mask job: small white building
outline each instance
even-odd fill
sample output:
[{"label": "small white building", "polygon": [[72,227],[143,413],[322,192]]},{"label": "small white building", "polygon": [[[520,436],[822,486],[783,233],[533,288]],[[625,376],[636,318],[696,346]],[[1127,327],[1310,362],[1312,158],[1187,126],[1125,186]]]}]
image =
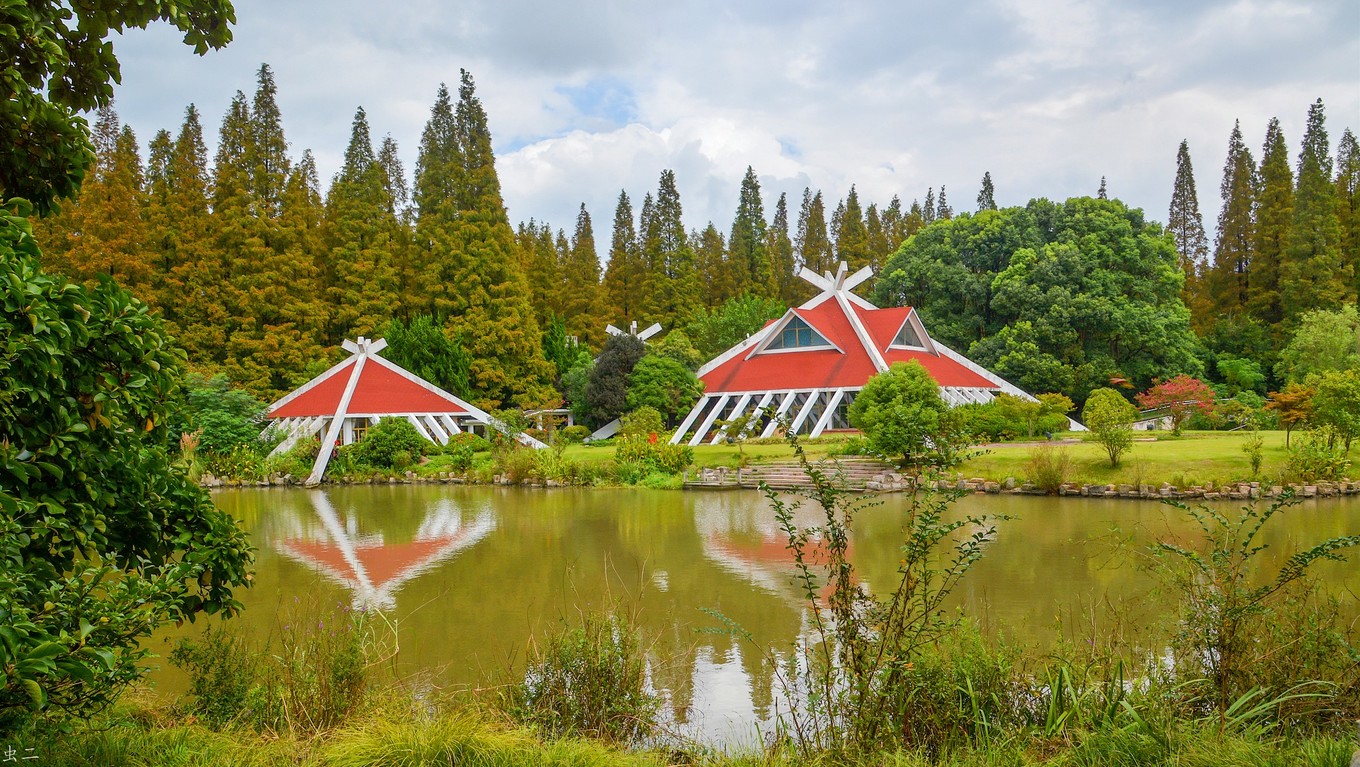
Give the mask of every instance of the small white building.
[{"label": "small white building", "polygon": [[[438,444],[447,444],[450,437],[474,426],[501,428],[500,424],[483,411],[378,355],[387,345],[386,340],[370,340],[361,336],[357,341],[346,340],[342,346],[351,356],[271,405],[265,413],[273,429],[283,431],[287,436],[272,454],[280,454],[290,449],[301,439],[321,435],[321,448],[306,484],[314,485],[319,483],[335,447],[350,444],[362,438],[367,429],[386,418],[402,418],[408,420],[424,438]],[[541,448],[546,445],[522,433],[517,439],[530,447]]]}]

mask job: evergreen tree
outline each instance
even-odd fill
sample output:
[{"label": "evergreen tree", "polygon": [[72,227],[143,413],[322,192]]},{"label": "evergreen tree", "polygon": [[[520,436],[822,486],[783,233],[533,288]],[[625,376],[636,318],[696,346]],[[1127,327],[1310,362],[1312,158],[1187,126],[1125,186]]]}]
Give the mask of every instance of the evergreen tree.
[{"label": "evergreen tree", "polygon": [[545,222],[539,225],[531,218],[527,225],[522,223],[515,234],[521,269],[525,275],[531,305],[541,326],[545,326],[551,315],[562,315],[560,281],[560,272],[564,265],[550,225]]},{"label": "evergreen tree", "polygon": [[574,233],[559,278],[559,296],[557,302],[565,321],[565,332],[593,348],[599,348],[604,342],[606,319],[602,293],[600,267],[590,216],[583,202],[579,210]]},{"label": "evergreen tree", "polygon": [[727,256],[727,248],[722,235],[710,221],[706,228],[701,232],[692,232],[690,238],[694,245],[699,278],[704,287],[702,302],[705,307],[711,308],[720,304],[737,293],[743,264],[737,263],[734,255],[730,262]]},{"label": "evergreen tree", "polygon": [[1240,123],[1236,123],[1231,134],[1220,190],[1222,200],[1218,218],[1213,266],[1210,271],[1207,285],[1214,317],[1233,315],[1245,310],[1250,287],[1255,247],[1255,235],[1253,217],[1255,163],[1242,138]]},{"label": "evergreen tree", "polygon": [[977,199],[977,210],[980,212],[986,210],[997,210],[997,206],[994,198],[994,191],[993,182],[989,171],[986,171],[982,180],[981,187]]},{"label": "evergreen tree", "polygon": [[760,295],[773,296],[777,290],[767,240],[767,224],[764,215],[758,178],[749,165],[741,184],[739,202],[728,243],[729,252],[736,278],[736,287],[734,293],[749,292]]},{"label": "evergreen tree", "polygon": [[415,241],[411,252],[415,267],[412,279],[419,289],[418,294],[425,302],[419,311],[432,315],[438,324],[466,306],[464,296],[456,282],[458,273],[463,269],[463,255],[454,248],[453,228],[457,213],[455,194],[460,181],[461,162],[458,158],[459,148],[455,132],[453,104],[447,86],[441,83],[429,118],[423,130],[417,161],[413,196],[416,208]]},{"label": "evergreen tree", "polygon": [[1337,219],[1336,195],[1323,104],[1320,98],[1310,109],[1301,152],[1298,160],[1293,215],[1280,272],[1280,295],[1284,321],[1291,326],[1312,309],[1334,309],[1355,298],[1352,266],[1341,252],[1341,232]]},{"label": "evergreen tree", "polygon": [[343,164],[326,195],[324,232],[327,257],[322,260],[326,300],[330,312],[324,335],[325,344],[332,346],[361,335],[373,337],[388,325],[400,300],[401,281],[393,257],[395,218],[390,211],[386,174],[373,150],[370,127],[364,110],[360,107],[355,114]]},{"label": "evergreen tree", "polygon": [[795,290],[795,284],[801,282],[796,275],[796,265],[793,242],[790,236],[787,197],[785,193],[781,193],[775,207],[775,213],[768,231],[768,246],[777,289],[777,296],[781,302],[788,304],[792,302]]},{"label": "evergreen tree", "polygon": [[870,264],[869,239],[856,189],[853,184],[845,200],[843,209],[838,209],[840,216],[840,224],[836,233],[836,261],[845,261],[851,273]]},{"label": "evergreen tree", "polygon": [[1248,287],[1248,311],[1267,327],[1275,327],[1283,318],[1280,294],[1281,269],[1293,214],[1293,175],[1290,168],[1285,140],[1277,118],[1272,118],[1268,125],[1258,176],[1258,188],[1254,214],[1256,242],[1251,281]]},{"label": "evergreen tree", "polygon": [[918,201],[914,199],[906,215],[903,220],[903,230],[908,238],[923,229],[926,224],[924,213],[924,209]]},{"label": "evergreen tree", "polygon": [[927,189],[928,190],[921,213],[923,222],[926,226],[934,222],[937,218],[935,198],[933,187]]},{"label": "evergreen tree", "polygon": [[895,248],[890,241],[887,230],[883,223],[876,204],[871,203],[865,212],[865,224],[867,248],[869,255],[869,263],[872,267],[875,275],[879,274],[882,266]]},{"label": "evergreen tree", "polygon": [[391,260],[397,273],[401,301],[397,313],[413,320],[419,302],[415,300],[419,290],[420,268],[415,261],[414,243],[412,230],[413,218],[410,189],[407,183],[397,144],[389,134],[384,139],[377,155],[377,161],[383,176],[384,196],[386,219],[392,229]]},{"label": "evergreen tree", "polygon": [[[153,200],[153,222],[165,221],[156,255],[163,276],[159,302],[171,333],[185,349],[191,362],[202,363],[212,359],[214,351],[205,345],[213,340],[214,329],[223,322],[225,309],[217,301],[220,289],[220,261],[211,250],[212,224],[209,211],[210,177],[207,165],[207,150],[197,109],[191,104],[186,110],[184,121],[174,141],[167,176],[168,191],[162,203]],[[156,213],[158,204],[164,204],[164,210]]]},{"label": "evergreen tree", "polygon": [[481,403],[491,408],[513,404],[520,407],[545,404],[555,399],[550,386],[552,371],[542,356],[540,329],[530,306],[526,281],[515,254],[514,237],[501,196],[487,119],[470,74],[463,70],[454,122],[461,182],[455,189],[451,231],[455,252],[461,253],[461,268],[453,287],[464,295],[464,310],[450,317],[450,328],[455,337],[464,338],[470,359],[470,382]]},{"label": "evergreen tree", "polygon": [[383,335],[390,345],[383,355],[396,364],[460,398],[468,399],[471,395],[468,379],[470,360],[457,340],[451,339],[429,315],[418,315],[408,325],[397,319],[391,320],[385,328]]},{"label": "evergreen tree", "polygon": [[1200,285],[1208,254],[1208,243],[1199,209],[1192,166],[1187,141],[1183,140],[1178,148],[1176,173],[1168,216],[1167,230],[1172,235],[1185,277],[1182,298],[1189,310],[1197,328],[1207,326],[1208,305]]},{"label": "evergreen tree", "polygon": [[669,329],[682,324],[699,302],[700,290],[694,252],[686,236],[682,220],[682,208],[673,170],[662,170],[653,210],[644,203],[643,251],[649,277],[643,305],[648,317]]},{"label": "evergreen tree", "polygon": [[916,230],[908,228],[907,216],[903,212],[900,196],[894,195],[888,206],[883,212],[882,216],[884,229],[889,245],[888,251],[889,256]]},{"label": "evergreen tree", "polygon": [[281,214],[282,196],[290,168],[280,111],[276,101],[277,92],[271,68],[263,63],[257,73],[257,88],[250,111],[250,140],[247,160],[251,181],[250,188],[259,217],[276,218]]},{"label": "evergreen tree", "polygon": [[942,185],[937,205],[936,217],[940,220],[950,220],[953,216],[953,211],[947,202],[946,195],[946,187]]},{"label": "evergreen tree", "polygon": [[607,316],[622,321],[625,328],[629,322],[638,319],[640,294],[642,279],[642,263],[631,203],[625,190],[621,191],[615,212],[609,260],[604,277],[604,290]]},{"label": "evergreen tree", "polygon": [[[805,188],[797,228],[797,235],[794,242],[796,257],[796,263],[799,269],[806,268],[818,274],[830,271],[833,258],[832,244],[827,232],[824,204],[820,190],[814,196],[810,190]],[[813,287],[800,280],[796,284],[796,297],[789,305],[801,303],[812,295]]]},{"label": "evergreen tree", "polygon": [[1097,193],[1097,198],[1103,200],[1108,199],[1106,177],[1102,175]]},{"label": "evergreen tree", "polygon": [[1338,144],[1337,157],[1336,188],[1337,218],[1341,236],[1341,249],[1344,259],[1350,266],[1354,280],[1352,294],[1360,294],[1360,145],[1351,130],[1347,128]]}]

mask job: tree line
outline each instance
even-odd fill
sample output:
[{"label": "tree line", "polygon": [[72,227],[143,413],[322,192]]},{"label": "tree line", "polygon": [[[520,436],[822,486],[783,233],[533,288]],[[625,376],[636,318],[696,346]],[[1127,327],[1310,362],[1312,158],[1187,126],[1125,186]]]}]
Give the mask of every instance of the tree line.
[{"label": "tree line", "polygon": [[94,164],[79,194],[35,225],[48,269],[86,282],[109,276],[157,308],[197,370],[224,374],[259,397],[274,398],[324,369],[343,338],[387,333],[391,323],[431,325],[447,337],[458,372],[446,381],[484,407],[548,405],[558,375],[544,350],[545,336],[557,318],[568,336],[597,352],[606,340],[605,325],[660,322],[668,331],[743,295],[795,305],[811,294],[794,273],[804,265],[822,272],[844,259],[853,267],[882,264],[899,243],[931,222],[953,216],[943,186],[920,203],[863,206],[854,187],[830,209],[821,191],[806,189],[796,212],[782,194],[767,217],[756,172],[747,168],[732,227],[686,231],[674,171],[665,170],[636,210],[627,189],[620,192],[603,269],[591,216],[583,204],[571,232],[531,219],[512,229],[501,197],[486,118],[470,74],[463,72],[456,95],[439,86],[409,183],[393,138],[375,139],[366,111],[357,109],[341,168],[324,191],[310,149],[290,157],[272,71],[263,64],[252,99],[238,91],[223,118],[211,164],[199,112],[190,104],[177,135],[163,129],[153,136],[144,162],[137,137],[108,103],[96,112]]},{"label": "tree line", "polygon": [[1107,195],[1104,177],[1095,197],[998,209],[991,173],[983,175],[974,213],[955,214],[943,186],[910,203],[863,204],[855,187],[832,205],[821,190],[805,189],[796,206],[782,193],[768,212],[755,169],[746,168],[731,225],[686,229],[675,173],[666,169],[640,200],[621,189],[607,242],[583,203],[570,232],[533,218],[512,228],[499,190],[487,120],[470,75],[463,71],[456,95],[439,86],[409,182],[391,136],[376,142],[365,110],[357,110],[341,168],[323,193],[310,150],[290,158],[271,70],[262,65],[253,99],[238,91],[221,123],[217,152],[210,165],[199,114],[191,104],[177,136],[163,129],[152,138],[144,164],[136,136],[109,105],[97,113],[94,167],[79,196],[36,224],[48,268],[85,281],[107,274],[157,307],[199,371],[225,374],[263,399],[277,396],[326,368],[343,338],[365,335],[407,336],[439,351],[424,368],[444,371],[436,382],[486,407],[551,405],[566,392],[562,377],[581,360],[574,343],[593,354],[604,348],[606,323],[684,329],[702,356],[711,355],[814,292],[796,272],[872,265],[880,278],[864,288],[881,305],[915,305],[935,336],[1030,390],[1064,392],[1080,404],[1091,389],[1119,380],[1138,390],[1182,372],[1215,379],[1260,378],[1259,392],[1288,378],[1275,370],[1291,334],[1307,312],[1353,302],[1360,283],[1356,138],[1347,128],[1332,161],[1321,102],[1314,103],[1294,169],[1277,119],[1270,122],[1259,165],[1234,126],[1221,188],[1223,202],[1212,251],[1200,217],[1188,147],[1181,144],[1166,227]]}]

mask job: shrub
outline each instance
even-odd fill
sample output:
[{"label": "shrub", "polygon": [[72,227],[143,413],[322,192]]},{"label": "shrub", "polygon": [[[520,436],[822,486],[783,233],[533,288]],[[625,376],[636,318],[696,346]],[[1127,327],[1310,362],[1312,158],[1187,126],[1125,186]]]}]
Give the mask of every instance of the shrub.
[{"label": "shrub", "polygon": [[446,452],[465,447],[471,449],[472,452],[485,452],[491,450],[491,443],[483,437],[477,434],[470,432],[462,432],[451,436],[449,442],[443,447]]},{"label": "shrub", "polygon": [[620,436],[624,438],[636,438],[648,439],[652,434],[660,435],[664,430],[664,422],[660,413],[656,408],[644,405],[629,413],[622,416]]},{"label": "shrub", "polygon": [[473,448],[467,444],[455,444],[451,441],[445,449],[444,454],[450,458],[448,465],[454,471],[464,472],[471,468],[475,455]]},{"label": "shrub", "polygon": [[1027,475],[1030,481],[1050,495],[1057,494],[1061,486],[1068,481],[1071,467],[1071,458],[1066,449],[1048,445],[1038,445],[1029,451]]},{"label": "shrub", "polygon": [[675,445],[659,440],[655,443],[644,437],[629,437],[616,442],[615,460],[622,463],[632,463],[641,464],[651,469],[672,474],[680,473],[693,462],[694,450],[689,445],[681,444]]},{"label": "shrub", "polygon": [[1333,481],[1342,479],[1351,465],[1327,426],[1306,431],[1286,452],[1285,481],[1308,483],[1319,481]]},{"label": "shrub", "polygon": [[850,406],[848,413],[851,424],[862,431],[877,453],[887,456],[899,456],[902,466],[915,465],[930,458],[952,453],[954,436],[946,421],[945,414],[949,408],[940,395],[938,386],[919,362],[913,361],[906,363],[894,363],[889,370],[871,377]]},{"label": "shrub", "polygon": [[568,443],[573,444],[581,443],[591,434],[591,430],[583,425],[577,424],[562,428],[559,432],[560,437]]},{"label": "shrub", "polygon": [[585,616],[579,626],[566,627],[540,646],[534,646],[523,681],[510,689],[503,701],[508,712],[521,723],[539,728],[550,737],[584,736],[624,743],[636,742],[653,727],[661,702],[648,686],[646,661],[637,629],[615,615]]},{"label": "shrub", "polygon": [[407,463],[416,458],[424,456],[427,449],[431,445],[407,419],[399,417],[383,418],[376,426],[370,428],[362,440],[352,446],[351,453],[354,460],[378,468],[395,468],[395,461],[399,452],[407,453]]}]

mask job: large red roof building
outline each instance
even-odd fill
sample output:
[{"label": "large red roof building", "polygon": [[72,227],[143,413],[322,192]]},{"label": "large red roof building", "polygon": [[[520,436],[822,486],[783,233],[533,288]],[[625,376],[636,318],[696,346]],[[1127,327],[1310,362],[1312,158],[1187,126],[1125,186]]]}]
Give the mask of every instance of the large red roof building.
[{"label": "large red roof building", "polygon": [[914,360],[923,365],[940,387],[943,398],[952,405],[988,402],[1001,391],[1030,400],[1030,395],[931,338],[913,307],[878,308],[850,291],[873,275],[869,266],[849,276],[843,261],[836,274],[818,275],[804,268],[799,276],[823,290],[819,295],[786,313],[698,370],[706,391],[673,435],[672,443],[717,443],[726,437],[726,429],[714,426],[719,422],[731,424],[745,418],[747,435],[772,436],[783,421],[792,432],[817,437],[827,430],[849,428],[846,412],[855,396],[872,375],[886,370],[894,363]]}]

